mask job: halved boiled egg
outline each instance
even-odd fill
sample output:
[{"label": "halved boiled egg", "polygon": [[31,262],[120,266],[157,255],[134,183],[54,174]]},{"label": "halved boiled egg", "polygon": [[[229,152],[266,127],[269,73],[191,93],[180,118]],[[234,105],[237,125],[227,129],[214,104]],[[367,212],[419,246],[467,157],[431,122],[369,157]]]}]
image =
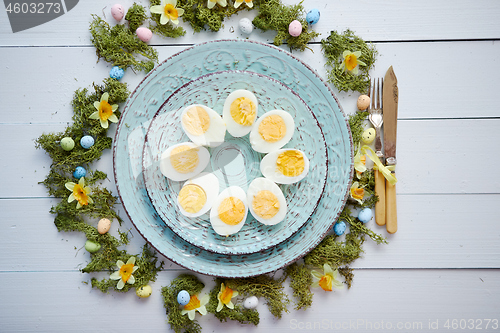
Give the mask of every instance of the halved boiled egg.
[{"label": "halved boiled egg", "polygon": [[280,149],[267,154],[262,160],[260,166],[261,173],[267,178],[277,183],[284,184],[291,184],[302,180],[307,174],[309,170],[309,160],[305,154],[301,151],[296,149]]},{"label": "halved boiled egg", "polygon": [[234,185],[223,190],[219,195],[212,206],[210,214],[210,221],[212,226],[216,233],[223,236],[227,236],[236,233],[242,229],[248,214],[247,197],[245,191],[240,187]]},{"label": "halved boiled egg", "polygon": [[219,193],[219,182],[217,177],[211,173],[203,172],[198,175],[186,181],[179,192],[177,199],[177,204],[182,214],[188,217],[198,217],[204,214],[210,210]]},{"label": "halved boiled egg", "polygon": [[247,197],[249,209],[251,213],[257,221],[267,225],[274,225],[280,222],[285,218],[287,211],[287,203],[281,189],[272,181],[266,178],[260,177],[255,179],[251,182],[247,191]]},{"label": "halved boiled egg", "polygon": [[181,117],[181,124],[184,131],[192,142],[198,145],[213,147],[219,146],[224,140],[226,130],[226,126],[221,116],[214,110],[206,106],[197,104],[187,106],[182,112]]},{"label": "halved boiled egg", "polygon": [[274,110],[267,112],[256,121],[250,133],[249,140],[253,149],[258,152],[263,153],[267,153],[281,148],[291,140],[295,130],[295,124],[292,116],[288,112],[281,110]]},{"label": "halved boiled egg", "polygon": [[205,147],[199,146],[191,142],[185,142],[174,145],[170,147],[162,153],[160,161],[160,172],[166,177],[174,181],[184,181],[197,175],[205,169],[210,160],[210,155],[208,151]]},{"label": "halved boiled egg", "polygon": [[250,91],[243,89],[232,91],[226,99],[223,108],[223,119],[226,124],[227,130],[233,137],[240,137],[244,136],[250,132],[257,118],[258,110],[258,102],[256,96]]}]

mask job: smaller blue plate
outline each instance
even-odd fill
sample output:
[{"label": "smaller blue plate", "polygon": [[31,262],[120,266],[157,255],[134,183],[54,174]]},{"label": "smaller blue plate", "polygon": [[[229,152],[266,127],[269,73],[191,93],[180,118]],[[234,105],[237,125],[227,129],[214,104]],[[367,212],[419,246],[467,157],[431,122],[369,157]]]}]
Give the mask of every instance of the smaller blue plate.
[{"label": "smaller blue plate", "polygon": [[[318,121],[306,103],[295,93],[283,84],[267,76],[247,71],[222,71],[201,76],[177,89],[162,105],[151,121],[146,137],[143,158],[143,173],[146,189],[152,203],[161,218],[169,228],[186,241],[198,247],[215,253],[236,255],[254,253],[270,248],[288,239],[307,222],[315,210],[324,190],[328,169],[326,143]],[[284,148],[293,148],[302,150],[310,160],[310,167],[308,175],[298,183],[287,185],[279,185],[285,196],[288,206],[287,215],[283,221],[273,226],[268,226],[259,222],[249,213],[243,228],[237,233],[227,237],[217,234],[210,225],[209,212],[198,218],[190,218],[181,214],[176,204],[177,196],[184,182],[173,181],[166,178],[160,171],[159,163],[161,154],[170,146],[190,140],[181,128],[180,115],[185,106],[196,104],[201,104],[210,107],[221,115],[224,103],[228,95],[236,89],[245,89],[253,92],[259,101],[258,116],[262,116],[265,112],[277,109],[287,111],[295,120],[295,129],[293,137]],[[225,141],[219,147],[209,148],[211,160],[205,171],[215,174],[219,180],[220,191],[230,186],[238,186],[246,191],[251,181],[258,177],[262,177],[260,170],[260,161],[266,155],[253,151],[247,135],[236,139],[226,132]]]}]

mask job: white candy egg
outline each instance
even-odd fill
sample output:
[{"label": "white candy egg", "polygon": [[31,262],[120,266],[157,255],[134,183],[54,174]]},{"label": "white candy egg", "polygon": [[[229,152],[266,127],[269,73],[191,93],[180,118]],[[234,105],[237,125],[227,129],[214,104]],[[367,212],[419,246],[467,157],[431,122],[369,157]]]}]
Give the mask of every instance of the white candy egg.
[{"label": "white candy egg", "polygon": [[223,190],[216,199],[212,207],[210,214],[210,221],[213,228],[217,234],[224,236],[234,234],[241,230],[247,217],[248,208],[245,190],[237,186],[232,186]]},{"label": "white candy egg", "polygon": [[181,117],[181,124],[184,131],[192,142],[198,145],[213,147],[219,146],[224,140],[226,132],[226,126],[221,116],[215,110],[203,105],[195,104],[186,107],[182,112]]},{"label": "white candy egg", "polygon": [[279,223],[285,218],[287,211],[287,203],[281,189],[272,180],[260,177],[255,179],[251,182],[247,191],[247,198],[249,210],[256,220],[267,225],[274,225]]},{"label": "white candy egg", "polygon": [[274,151],[266,155],[262,160],[260,166],[261,173],[267,178],[277,183],[284,184],[291,184],[302,180],[307,174],[309,170],[309,160],[305,154],[301,151],[296,149],[279,149],[281,150]]},{"label": "white candy egg", "polygon": [[160,163],[160,172],[166,177],[174,181],[183,181],[194,177],[203,171],[210,161],[210,155],[208,151],[205,147],[199,146],[191,142],[185,142],[174,145],[170,147],[162,153]]},{"label": "white candy egg", "polygon": [[203,172],[198,175],[186,181],[181,189],[177,198],[177,204],[181,213],[188,217],[198,217],[204,214],[210,210],[219,193],[219,182],[217,177],[211,173]]},{"label": "white candy egg", "polygon": [[226,124],[227,130],[233,137],[240,137],[244,136],[250,132],[257,118],[258,110],[258,102],[256,96],[248,90],[241,89],[232,92],[226,99],[223,108],[223,119]]},{"label": "white candy egg", "polygon": [[250,133],[249,140],[253,149],[258,152],[263,153],[267,153],[281,148],[291,140],[295,130],[295,124],[292,116],[288,112],[281,110],[274,110],[267,112],[256,121]]},{"label": "white candy egg", "polygon": [[255,309],[258,305],[258,299],[256,296],[252,296],[245,299],[243,305],[246,309]]}]

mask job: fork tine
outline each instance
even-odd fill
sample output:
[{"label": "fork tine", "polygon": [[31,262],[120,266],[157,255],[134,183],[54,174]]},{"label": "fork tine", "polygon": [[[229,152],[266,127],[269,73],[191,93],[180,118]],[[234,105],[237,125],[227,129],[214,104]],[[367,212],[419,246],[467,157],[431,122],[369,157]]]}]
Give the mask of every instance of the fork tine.
[{"label": "fork tine", "polygon": [[373,90],[371,94],[369,94],[370,99],[371,97],[371,109],[375,109],[375,80],[373,80],[373,84],[374,85],[370,84],[370,92],[373,88]]},{"label": "fork tine", "polygon": [[[376,96],[377,102],[377,107],[375,108],[380,109],[381,105],[381,101],[380,97],[381,93],[380,84],[380,79],[377,79],[377,92]],[[375,93],[374,94],[375,96]]]}]

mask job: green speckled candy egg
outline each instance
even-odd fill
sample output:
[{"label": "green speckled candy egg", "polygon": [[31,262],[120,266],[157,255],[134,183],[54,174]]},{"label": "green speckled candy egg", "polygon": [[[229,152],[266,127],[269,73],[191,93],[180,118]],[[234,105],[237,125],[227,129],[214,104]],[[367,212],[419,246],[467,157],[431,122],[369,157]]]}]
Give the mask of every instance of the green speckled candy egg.
[{"label": "green speckled candy egg", "polygon": [[362,139],[364,143],[369,144],[373,142],[376,136],[376,130],[373,128],[369,128],[365,130],[362,135]]},{"label": "green speckled candy egg", "polygon": [[142,298],[146,298],[152,295],[152,290],[151,286],[147,285],[144,286],[142,286],[137,289],[136,290],[137,297],[138,296]]},{"label": "green speckled candy egg", "polygon": [[85,248],[88,252],[93,253],[97,252],[101,247],[102,246],[98,243],[93,241],[87,240],[85,244]]},{"label": "green speckled candy egg", "polygon": [[72,150],[74,148],[75,144],[73,139],[69,137],[63,137],[65,138],[61,139],[60,144],[63,150],[68,151]]}]

